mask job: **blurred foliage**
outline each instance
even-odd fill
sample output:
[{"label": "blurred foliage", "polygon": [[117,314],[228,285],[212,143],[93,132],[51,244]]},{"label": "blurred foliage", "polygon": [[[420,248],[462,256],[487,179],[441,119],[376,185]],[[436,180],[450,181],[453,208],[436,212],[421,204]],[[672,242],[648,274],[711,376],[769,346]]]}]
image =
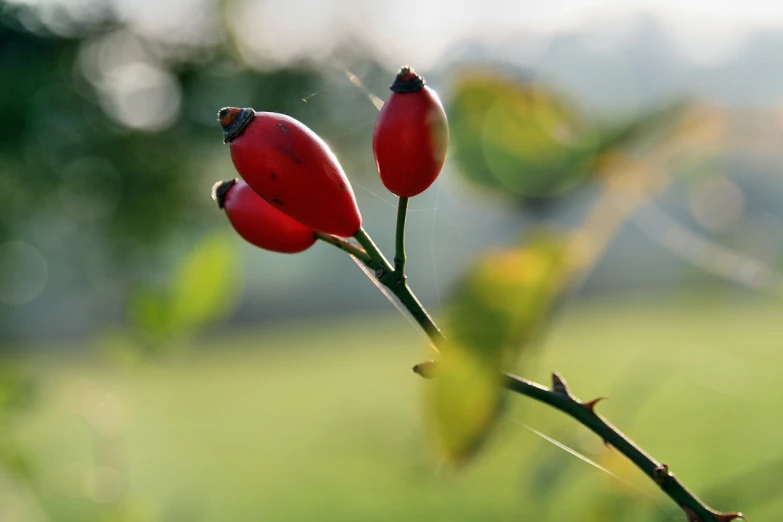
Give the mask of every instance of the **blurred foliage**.
[{"label": "blurred foliage", "polygon": [[[216,119],[217,109],[228,104],[286,113],[303,121],[341,150],[367,148],[366,135],[354,131],[374,115],[363,94],[350,85],[340,70],[328,70],[316,63],[295,63],[291,67],[261,71],[248,66],[232,38],[189,46],[163,42],[124,26],[109,7],[85,21],[69,20],[69,9],[57,11],[0,1],[0,78],[5,79],[0,94],[0,110],[9,123],[0,132],[0,246],[11,240],[23,240],[50,265],[46,309],[59,309],[72,293],[92,295],[92,303],[111,303],[99,308],[96,323],[119,320],[116,310],[131,294],[155,308],[156,293],[154,281],[170,271],[177,261],[209,229],[223,224],[207,195],[213,182],[233,174]],[[5,311],[19,310],[0,300],[0,337],[24,334]],[[345,88],[331,91],[329,98],[311,98],[337,82]],[[195,326],[200,312],[191,309],[189,318],[170,319]],[[363,59],[362,70],[369,75],[380,70],[374,62]],[[188,290],[194,295],[212,290],[201,281]],[[364,172],[369,169],[352,165],[350,158],[343,162],[347,171]],[[68,19],[68,31],[50,22]],[[147,322],[145,329],[168,328]],[[42,12],[53,18],[39,21]]]},{"label": "blurred foliage", "polygon": [[[351,87],[333,88],[334,81],[320,64],[300,63],[281,70],[255,71],[231,38],[189,49],[164,45],[121,25],[107,9],[106,15],[70,34],[59,34],[29,22],[32,11],[0,2],[0,109],[11,124],[0,131],[0,244],[19,237],[43,249],[48,259],[69,259],[82,274],[93,275],[94,251],[109,268],[102,277],[119,287],[126,305],[122,323],[105,331],[99,342],[126,360],[149,354],[158,355],[229,312],[238,297],[234,243],[222,235],[205,235],[217,215],[206,195],[213,180],[231,176],[214,114],[220,106],[233,105],[282,112],[305,121],[337,148],[369,150],[365,133],[353,133],[374,119],[363,93]],[[499,371],[511,369],[539,338],[571,277],[570,237],[542,233],[517,247],[485,253],[465,274],[446,310],[444,326],[451,344],[441,360],[439,377],[427,388],[428,421],[437,446],[451,462],[464,462],[483,446],[504,408]],[[549,87],[516,80],[495,72],[479,71],[461,77],[447,106],[456,162],[469,182],[527,205],[558,199],[597,178],[615,153],[660,135],[682,109],[680,104],[667,105],[626,121],[607,123],[590,120],[573,101]],[[9,430],[11,419],[31,403],[32,388],[23,371],[0,368],[0,467],[24,479],[30,476],[30,462]],[[532,495],[554,503],[575,460],[570,457],[532,462]],[[74,509],[74,520],[153,520],[157,516],[136,515],[137,506],[120,498],[99,507],[100,495]],[[583,512],[585,520],[635,519],[627,496],[611,491]],[[271,415],[243,415],[243,420],[262,419],[269,448],[294,439],[283,426],[293,425],[287,409],[283,420],[270,422]],[[219,401],[220,412],[238,397],[274,397],[274,414],[282,412],[279,400],[285,398],[278,388],[255,394],[244,389]],[[204,428],[200,407],[214,399],[211,389],[201,402],[188,395],[198,428]],[[357,446],[344,443],[349,434],[342,421],[333,423],[341,428],[334,446],[349,445],[349,456],[357,457]],[[335,381],[350,383],[349,400],[368,396],[357,391],[361,373]],[[312,96],[331,88],[329,103],[313,103]],[[106,446],[101,446],[89,462],[104,465]],[[306,389],[324,375],[320,370],[297,389]],[[302,470],[280,453],[285,470]],[[308,407],[319,400],[308,391],[301,403]],[[370,77],[380,68],[369,62],[362,74]],[[154,391],[166,396],[173,385],[168,381]],[[326,393],[338,388],[330,381],[319,388]],[[328,462],[333,446],[318,452]],[[182,519],[199,517],[191,506]],[[297,363],[291,382],[303,371]],[[358,458],[357,469],[366,468],[366,460]],[[335,483],[343,494],[351,485]],[[193,441],[191,429],[181,440]],[[298,471],[294,482],[308,479]],[[331,479],[335,465],[325,466]],[[265,449],[255,438],[251,447]],[[381,411],[374,402],[367,411]],[[236,459],[247,463],[246,453]]]},{"label": "blurred foliage", "polygon": [[238,290],[236,244],[228,234],[216,233],[204,237],[199,243],[182,257],[169,275],[159,285],[147,284],[137,285],[129,295],[125,335],[121,329],[110,330],[101,340],[101,344],[121,355],[129,348],[148,353],[158,353],[174,345],[176,341],[192,338],[198,329],[230,314],[238,297]]},{"label": "blurred foliage", "polygon": [[523,198],[547,197],[563,192],[581,180],[591,168],[599,140],[596,130],[589,128],[576,107],[546,88],[504,77],[495,73],[485,72],[466,75],[459,79],[447,107],[455,157],[460,166],[460,171],[470,180],[484,187],[508,192]]},{"label": "blurred foliage", "polygon": [[[501,372],[512,369],[523,352],[530,349],[545,327],[556,305],[572,279],[590,270],[625,217],[624,213],[604,213],[597,206],[574,231],[563,234],[529,233],[520,247],[486,253],[466,271],[451,299],[443,326],[450,343],[439,364],[438,375],[429,388],[427,407],[436,444],[451,461],[464,461],[479,449],[497,422],[505,393],[499,383]],[[670,103],[626,122],[611,125],[589,122],[568,99],[548,88],[485,70],[464,75],[458,82],[448,108],[458,170],[474,183],[521,202],[525,206],[554,202],[600,176],[604,166],[615,166],[627,148],[646,146],[662,138],[683,112],[683,103]]]},{"label": "blurred foliage", "polygon": [[19,366],[11,362],[7,362],[0,370],[0,417],[4,416],[25,408],[30,405],[33,398],[33,388],[32,383]]},{"label": "blurred foliage", "polygon": [[32,476],[32,465],[30,456],[11,428],[14,421],[18,415],[26,410],[33,404],[35,397],[35,390],[33,381],[28,371],[19,365],[7,361],[0,368],[0,472],[22,480],[30,480]]},{"label": "blurred foliage", "polygon": [[521,356],[540,335],[567,281],[569,267],[567,239],[554,233],[542,233],[516,248],[489,251],[481,256],[461,280],[452,297],[443,322],[449,341],[439,363],[438,376],[428,387],[427,408],[437,446],[451,461],[464,461],[478,450],[497,420],[505,393],[499,382],[500,372],[514,367]]},{"label": "blurred foliage", "polygon": [[[213,59],[223,67],[187,63],[179,64],[176,72],[182,87],[184,113],[168,129],[154,132],[125,128],[107,116],[96,100],[95,86],[88,84],[79,66],[80,39],[45,38],[22,31],[7,17],[0,26],[0,76],[12,79],[0,93],[0,109],[12,124],[0,130],[0,162],[4,169],[0,225],[7,235],[14,228],[17,233],[35,208],[36,213],[53,212],[56,216],[76,221],[82,234],[97,233],[119,260],[136,244],[159,245],[181,227],[204,223],[196,211],[204,207],[193,203],[204,199],[208,190],[194,185],[193,173],[205,157],[199,151],[210,143],[215,147],[220,146],[220,133],[214,121],[218,102],[208,103],[204,96],[219,97],[223,90],[228,100],[238,84],[253,94],[256,101],[279,98],[283,92],[315,88],[317,74],[306,70],[286,71],[267,75],[247,73],[222,55]],[[108,26],[102,30],[107,34],[114,29]],[[234,87],[220,89],[223,84]]]},{"label": "blurred foliage", "polygon": [[183,220],[193,199],[187,177],[172,175],[187,167],[191,138],[185,128],[160,136],[123,129],[107,119],[79,78],[74,78],[79,41],[44,38],[21,31],[5,20],[0,27],[0,74],[5,78],[13,78],[0,93],[0,110],[14,124],[0,129],[0,160],[4,170],[0,224],[5,234],[18,231],[33,214],[56,213],[77,223],[82,234],[100,231],[115,254],[127,254],[126,246],[134,241],[149,242],[159,239],[176,224]]},{"label": "blurred foliage", "polygon": [[[420,335],[411,328],[402,328],[399,316],[351,316],[220,332],[198,340],[194,350],[172,364],[143,365],[130,373],[73,353],[56,360],[39,354],[31,368],[42,392],[36,409],[20,418],[17,432],[41,467],[40,498],[51,520],[59,522],[98,522],[107,505],[95,500],[84,484],[97,465],[114,468],[128,485],[120,507],[127,511],[148,512],[147,521],[218,522],[266,519],[292,521],[329,520],[449,520],[455,522],[502,520],[649,522],[671,520],[677,509],[655,484],[594,435],[562,414],[521,397],[508,400],[506,422],[464,474],[447,473],[421,444],[423,419],[417,399],[434,381],[414,381],[407,368],[416,356]],[[610,392],[612,398],[600,407],[616,426],[658,457],[664,455],[673,470],[706,501],[724,509],[741,508],[753,520],[776,520],[782,506],[779,497],[782,419],[768,411],[783,395],[775,377],[783,354],[779,351],[779,305],[769,302],[728,302],[715,296],[684,294],[677,298],[634,302],[627,298],[578,304],[558,320],[529,374],[544,375],[551,368],[561,368],[581,394]],[[107,463],[102,439],[97,446],[82,418],[81,395],[74,393],[89,380],[116,394],[115,405],[132,415],[123,432],[123,459]],[[637,412],[638,398],[626,384],[640,359],[667,383]],[[579,451],[631,485],[583,462],[519,425],[527,425]],[[96,401],[95,418],[103,423],[114,417],[107,401]],[[112,490],[109,474],[99,491]]]},{"label": "blurred foliage", "polygon": [[172,321],[175,328],[181,330],[191,329],[204,322],[229,312],[228,307],[234,302],[238,289],[235,242],[231,241],[231,236],[223,235],[206,236],[195,249],[186,255],[176,268],[172,281],[171,293]]},{"label": "blurred foliage", "polygon": [[458,80],[447,105],[454,157],[461,173],[471,182],[490,191],[514,198],[527,205],[541,204],[579,187],[601,171],[601,165],[605,158],[621,148],[634,146],[654,134],[660,134],[683,110],[685,102],[672,102],[630,120],[614,123],[601,123],[588,119],[571,99],[547,86],[511,77],[498,71],[479,69],[464,73]]}]

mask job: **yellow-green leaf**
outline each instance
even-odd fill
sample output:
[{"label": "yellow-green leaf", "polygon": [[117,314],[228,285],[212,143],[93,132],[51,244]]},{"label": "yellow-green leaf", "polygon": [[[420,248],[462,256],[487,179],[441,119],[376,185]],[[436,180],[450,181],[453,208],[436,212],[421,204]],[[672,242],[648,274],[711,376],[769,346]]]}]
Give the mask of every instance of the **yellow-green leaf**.
[{"label": "yellow-green leaf", "polygon": [[584,179],[594,158],[597,136],[595,130],[587,126],[584,119],[573,103],[551,89],[496,73],[480,71],[480,73],[463,76],[457,83],[454,94],[448,104],[451,138],[460,172],[471,181],[490,189],[518,197],[546,197],[560,193]]},{"label": "yellow-green leaf", "polygon": [[237,273],[235,243],[223,234],[215,234],[205,238],[183,257],[173,274],[170,298],[173,322],[177,329],[184,330],[218,318],[229,311],[229,307],[235,300],[237,292]]},{"label": "yellow-green leaf", "polygon": [[443,325],[449,342],[443,349],[436,377],[428,384],[426,396],[426,412],[435,444],[446,458],[455,462],[464,461],[478,450],[491,432],[499,416],[504,393],[500,385],[501,372],[510,369],[541,332],[567,279],[567,243],[562,237],[542,236],[523,247],[488,252],[466,273],[449,305]]}]

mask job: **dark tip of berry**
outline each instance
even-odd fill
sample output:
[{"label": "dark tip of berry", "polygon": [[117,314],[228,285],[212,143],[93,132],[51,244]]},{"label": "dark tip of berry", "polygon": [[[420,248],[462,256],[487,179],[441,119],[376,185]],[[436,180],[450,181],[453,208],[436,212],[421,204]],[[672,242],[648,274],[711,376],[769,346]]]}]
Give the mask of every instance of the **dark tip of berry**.
[{"label": "dark tip of berry", "polygon": [[217,203],[219,209],[224,209],[225,198],[229,190],[237,182],[237,178],[225,181],[220,181],[215,184],[212,189],[212,197]]},{"label": "dark tip of berry", "polygon": [[227,107],[225,107],[220,109],[218,113],[218,117],[219,121],[222,125],[229,115],[235,113],[235,112],[237,108]]},{"label": "dark tip of berry", "polygon": [[254,109],[250,108],[224,107],[218,113],[218,121],[223,129],[224,143],[228,143],[233,139],[240,135],[249,122],[252,120],[255,115]]},{"label": "dark tip of berry", "polygon": [[401,68],[398,73],[393,84],[389,87],[393,92],[402,93],[406,93],[415,92],[421,90],[426,83],[423,77],[417,74],[414,69],[406,65]]}]

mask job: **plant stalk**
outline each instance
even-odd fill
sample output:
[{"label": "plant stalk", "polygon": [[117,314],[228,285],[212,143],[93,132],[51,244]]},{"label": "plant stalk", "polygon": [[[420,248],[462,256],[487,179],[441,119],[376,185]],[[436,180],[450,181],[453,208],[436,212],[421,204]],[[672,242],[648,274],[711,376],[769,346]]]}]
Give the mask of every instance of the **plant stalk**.
[{"label": "plant stalk", "polygon": [[376,271],[376,276],[380,279],[385,275],[393,273],[394,269],[363,228],[360,228],[353,236],[365,250],[368,254],[371,260],[371,262],[367,264],[368,267]]},{"label": "plant stalk", "polygon": [[595,406],[603,397],[587,402],[582,402],[571,393],[564,379],[556,373],[552,374],[552,388],[548,389],[536,383],[514,375],[504,372],[504,386],[508,390],[534,399],[559,410],[568,415],[600,437],[605,443],[614,447],[660,487],[662,491],[686,512],[689,522],[727,522],[743,517],[741,513],[720,513],[713,510],[685,487],[669,470],[668,466],[657,461],[638,446],[634,442],[601,416],[595,412]]},{"label": "plant stalk", "polygon": [[395,247],[394,268],[396,272],[404,276],[405,265],[406,261],[405,244],[405,230],[408,202],[409,197],[401,196],[399,197],[398,206],[396,228],[396,240]]},{"label": "plant stalk", "polygon": [[[405,307],[433,342],[433,346],[438,352],[446,341],[442,333],[424,307],[412,291],[407,283],[407,278],[400,270],[404,269],[404,261],[399,269],[395,270],[389,263],[364,229],[360,228],[354,236],[365,249],[370,259],[365,265],[374,271],[377,279],[392,292]],[[397,244],[400,245],[400,233],[404,234],[404,216],[400,227],[398,218],[397,237]],[[408,208],[406,202],[403,209]]]},{"label": "plant stalk", "polygon": [[[655,460],[615,427],[595,412],[595,405],[601,398],[588,402],[582,402],[572,395],[565,381],[556,372],[552,376],[552,389],[504,371],[502,384],[507,390],[539,401],[563,412],[599,436],[608,444],[614,447],[657,484],[686,514],[688,522],[728,522],[745,517],[740,513],[723,513],[713,510],[685,487],[669,470],[668,466]],[[404,225],[407,202],[400,198],[397,226],[395,268],[391,266],[367,233],[362,227],[354,236],[366,251],[367,257],[361,259],[367,266],[375,271],[376,276],[401,302],[431,339],[436,350],[440,351],[446,342],[445,337],[410,288],[402,271],[405,263],[404,244]],[[413,368],[416,373],[426,378],[434,377],[437,373],[437,362],[428,361]]]},{"label": "plant stalk", "polygon": [[316,238],[332,245],[348,253],[366,264],[372,260],[365,250],[358,247],[349,241],[339,237],[316,231],[315,236]]}]

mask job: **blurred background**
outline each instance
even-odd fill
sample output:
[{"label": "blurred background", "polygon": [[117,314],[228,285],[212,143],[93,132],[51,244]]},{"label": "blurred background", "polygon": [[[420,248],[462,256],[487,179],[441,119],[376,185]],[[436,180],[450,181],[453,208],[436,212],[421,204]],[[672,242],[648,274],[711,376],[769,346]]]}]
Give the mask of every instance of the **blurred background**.
[{"label": "blurred background", "polygon": [[[234,520],[484,520],[685,521],[685,515],[618,454],[575,423],[524,398],[512,398],[475,461],[455,471],[432,449],[425,384],[412,376],[409,367],[430,356],[424,339],[341,251],[324,244],[294,256],[259,251],[239,240],[208,194],[214,182],[236,176],[215,116],[226,105],[290,114],[316,131],[333,147],[354,187],[366,228],[388,254],[392,248],[396,201],[377,177],[370,143],[377,108],[400,65],[411,64],[440,93],[450,120],[451,145],[446,167],[434,187],[411,201],[408,232],[410,286],[456,339],[485,341],[521,374],[546,383],[552,370],[561,371],[579,397],[609,396],[599,409],[717,510],[741,510],[753,520],[780,520],[783,462],[779,375],[783,254],[783,6],[759,0],[723,5],[695,0],[668,2],[590,0],[450,2],[325,0],[314,2],[271,0],[0,0],[0,139],[0,521],[200,522]],[[593,466],[547,440],[549,436],[586,457]]]}]

